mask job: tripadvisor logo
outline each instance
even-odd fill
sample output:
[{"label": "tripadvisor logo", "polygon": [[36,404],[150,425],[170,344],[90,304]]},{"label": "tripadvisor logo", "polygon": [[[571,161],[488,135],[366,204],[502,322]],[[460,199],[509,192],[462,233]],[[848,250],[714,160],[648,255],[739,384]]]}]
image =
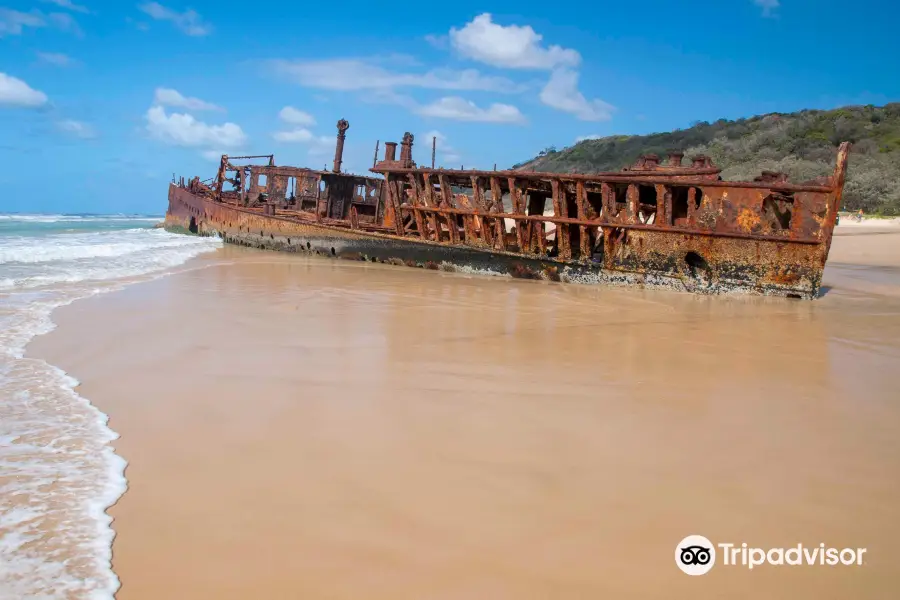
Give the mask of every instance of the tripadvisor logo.
[{"label": "tripadvisor logo", "polygon": [[827,546],[822,542],[817,546],[807,547],[802,544],[785,548],[774,548],[766,549],[749,546],[745,543],[738,544],[728,543],[713,544],[708,538],[700,535],[689,535],[677,544],[675,550],[675,563],[685,573],[692,576],[703,575],[710,571],[717,562],[725,566],[742,566],[750,570],[763,565],[786,566],[806,565],[813,566],[862,565],[866,548],[847,548],[839,549]]}]

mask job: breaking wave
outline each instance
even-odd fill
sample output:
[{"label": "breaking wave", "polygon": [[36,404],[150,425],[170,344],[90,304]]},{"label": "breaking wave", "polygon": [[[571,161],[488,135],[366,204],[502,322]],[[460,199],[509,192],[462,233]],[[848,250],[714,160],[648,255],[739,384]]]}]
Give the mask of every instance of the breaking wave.
[{"label": "breaking wave", "polygon": [[[50,316],[55,308],[83,298],[163,275],[194,257],[222,245],[218,239],[174,235],[148,226],[158,218],[116,216],[0,215],[0,598],[111,598],[120,584],[110,565],[113,534],[106,511],[125,491],[124,462],[108,444],[118,436],[107,427],[107,416],[75,392],[78,382],[63,371],[39,359],[23,356],[29,340],[54,328]],[[75,221],[81,229],[69,229]]]}]

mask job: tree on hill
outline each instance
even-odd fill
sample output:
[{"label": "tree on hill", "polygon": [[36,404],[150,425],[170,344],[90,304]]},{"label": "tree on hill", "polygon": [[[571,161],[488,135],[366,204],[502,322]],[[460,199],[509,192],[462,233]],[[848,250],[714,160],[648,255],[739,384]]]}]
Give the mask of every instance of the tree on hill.
[{"label": "tree on hill", "polygon": [[763,170],[786,172],[792,182],[801,182],[828,175],[833,171],[837,147],[841,141],[853,142],[843,200],[844,208],[888,215],[900,215],[900,102],[883,106],[850,106],[828,111],[808,110],[787,114],[775,113],[732,121],[721,119],[712,123],[698,122],[688,129],[646,135],[616,136],[585,140],[556,152],[543,151],[534,159],[512,168],[554,172],[582,172],[615,171],[631,164],[642,154],[651,153],[662,155],[672,149],[683,149],[687,155],[708,154],[721,169],[725,180],[751,180]]}]

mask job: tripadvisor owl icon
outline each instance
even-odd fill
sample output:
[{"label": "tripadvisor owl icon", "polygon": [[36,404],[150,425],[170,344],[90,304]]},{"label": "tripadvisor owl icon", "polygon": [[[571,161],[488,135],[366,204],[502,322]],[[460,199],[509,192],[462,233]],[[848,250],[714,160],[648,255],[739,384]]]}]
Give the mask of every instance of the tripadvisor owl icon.
[{"label": "tripadvisor owl icon", "polygon": [[715,565],[716,555],[715,547],[711,541],[702,535],[689,535],[679,542],[675,550],[675,561],[678,567],[685,573],[692,576],[704,575]]}]

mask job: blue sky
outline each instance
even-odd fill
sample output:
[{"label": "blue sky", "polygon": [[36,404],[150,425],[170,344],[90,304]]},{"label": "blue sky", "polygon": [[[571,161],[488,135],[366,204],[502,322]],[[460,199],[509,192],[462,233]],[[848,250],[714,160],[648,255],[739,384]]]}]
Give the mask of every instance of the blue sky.
[{"label": "blue sky", "polygon": [[416,134],[415,159],[430,163],[430,135],[438,135],[438,163],[445,166],[504,167],[531,157],[548,145],[569,146],[582,136],[647,133],[688,126],[695,121],[852,104],[881,104],[900,99],[900,74],[896,60],[896,23],[900,21],[900,5],[886,0],[725,0],[553,3],[463,1],[430,9],[425,5],[346,1],[341,3],[193,1],[0,0],[0,211],[43,212],[164,212],[167,182],[173,174],[214,176],[217,153],[275,153],[277,163],[321,167],[330,163],[337,119],[350,120],[343,167],[359,173],[370,167],[376,140],[399,141],[405,130]]}]

